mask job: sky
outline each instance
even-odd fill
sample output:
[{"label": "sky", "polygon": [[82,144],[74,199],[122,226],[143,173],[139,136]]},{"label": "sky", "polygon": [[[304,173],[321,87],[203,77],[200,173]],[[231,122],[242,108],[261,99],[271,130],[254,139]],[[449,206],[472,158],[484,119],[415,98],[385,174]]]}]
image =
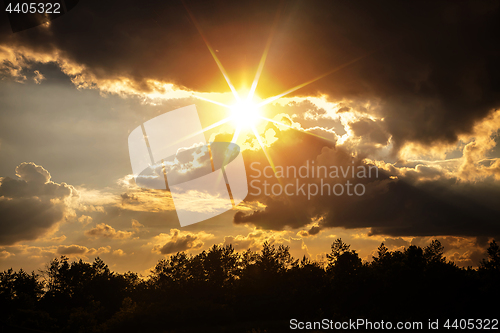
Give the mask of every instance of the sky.
[{"label": "sky", "polygon": [[[371,1],[150,1],[146,3],[127,1],[82,1],[64,15],[39,26],[14,33],[4,12],[0,25],[0,270],[22,268],[29,271],[42,269],[52,258],[64,255],[74,259],[92,260],[99,255],[116,272],[136,271],[146,276],[158,260],[182,250],[194,255],[216,244],[234,246],[237,251],[258,250],[265,241],[290,246],[292,256],[324,260],[334,239],[341,237],[368,262],[382,241],[392,251],[413,245],[426,246],[433,238],[442,241],[446,257],[460,266],[477,266],[490,240],[500,238],[500,45],[500,4],[496,1],[431,2]],[[128,136],[137,127],[156,116],[195,104],[206,141],[237,142],[244,160],[249,194],[237,207],[205,221],[182,227],[170,192],[137,186],[130,163]],[[262,118],[235,118],[218,126],[212,126],[233,115],[231,107],[252,96],[251,114]],[[313,190],[322,186],[346,190],[340,195],[296,192],[302,183]],[[313,166],[328,170],[328,174],[304,177],[283,172]],[[272,189],[293,188],[293,195],[268,191]],[[346,182],[350,181],[355,194],[348,195]],[[190,173],[195,160],[183,163]],[[362,176],[370,167],[378,173]],[[217,198],[207,199],[207,205],[215,205]]]}]

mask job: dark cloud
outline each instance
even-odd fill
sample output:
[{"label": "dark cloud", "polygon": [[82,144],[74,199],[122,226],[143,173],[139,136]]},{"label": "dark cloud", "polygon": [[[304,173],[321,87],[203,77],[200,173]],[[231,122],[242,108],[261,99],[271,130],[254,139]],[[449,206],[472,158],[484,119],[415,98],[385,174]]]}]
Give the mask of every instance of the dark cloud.
[{"label": "dark cloud", "polygon": [[367,118],[365,118],[350,124],[350,126],[356,136],[360,136],[372,142],[381,144],[386,145],[389,139],[389,135],[384,128],[383,122],[379,121],[375,121]]},{"label": "dark cloud", "polygon": [[321,228],[317,226],[315,226],[311,227],[308,231],[309,236],[310,235],[314,235],[318,234],[321,230]]},{"label": "dark cloud", "polygon": [[[262,153],[247,153],[247,173],[249,184],[256,180],[252,185],[261,189],[261,193],[251,187],[247,201],[259,201],[265,203],[266,208],[249,213],[239,212],[234,217],[234,224],[252,223],[262,229],[282,230],[288,227],[299,228],[318,220],[320,229],[335,227],[352,228],[371,228],[370,235],[407,236],[429,236],[446,235],[484,237],[500,235],[500,226],[497,222],[500,217],[500,209],[498,205],[500,190],[496,182],[488,180],[470,183],[447,177],[435,168],[421,167],[405,174],[392,167],[394,173],[379,168],[378,178],[374,169],[371,177],[363,178],[348,171],[345,178],[341,173],[338,178],[321,176],[322,180],[332,188],[343,184],[345,192],[341,195],[328,194],[307,196],[307,187],[311,184],[321,187],[321,179],[317,177],[298,177],[299,184],[305,184],[304,193],[297,192],[296,178],[292,175],[281,178],[279,183],[274,177],[267,178],[253,169],[263,169],[268,163]],[[366,171],[370,166],[353,157],[340,147],[325,147],[320,140],[314,141],[305,141],[307,134],[295,135],[295,140],[285,140],[288,131],[280,133],[282,139],[275,142],[268,150],[271,154],[276,170],[282,166],[298,169],[314,162],[315,167],[321,166],[342,168],[353,167],[358,171],[360,167]],[[286,195],[278,191],[270,192],[273,186],[279,186],[283,188],[290,184],[293,195]],[[362,196],[355,195],[353,188],[355,184],[362,184],[366,190]],[[346,189],[347,180],[352,184],[351,192],[349,196]],[[264,194],[265,186],[263,181],[267,181],[268,195]],[[260,166],[254,165],[252,170],[250,164],[259,160]]]},{"label": "dark cloud", "polygon": [[127,201],[138,201],[138,198],[132,194],[124,193],[123,193],[120,195],[122,199],[124,202]]},{"label": "dark cloud", "polygon": [[313,236],[318,234],[321,232],[322,228],[318,226],[313,226],[308,230],[300,230],[297,234],[297,236],[306,237]]},{"label": "dark cloud", "polygon": [[[459,133],[470,132],[474,122],[486,116],[491,109],[499,107],[500,95],[500,46],[496,41],[500,39],[499,3],[495,1],[424,2],[420,1],[290,1],[284,2],[258,92],[262,96],[275,94],[316,77],[360,57],[362,59],[296,92],[301,95],[325,93],[333,100],[379,101],[379,106],[372,111],[383,117],[396,149],[409,140],[429,145],[437,141],[454,142]],[[50,27],[39,27],[13,34],[5,21],[0,31],[0,44],[10,47],[24,47],[32,52],[56,52],[60,57],[81,65],[97,80],[128,78],[135,89],[148,91],[152,88],[148,80],[171,82],[199,91],[227,91],[227,86],[196,29],[180,1],[149,1],[147,5],[134,1],[82,1],[71,12],[53,21]],[[186,1],[237,87],[248,84],[263,50],[280,2],[253,1]]]},{"label": "dark cloud", "polygon": [[46,233],[54,224],[63,218],[64,209],[64,205],[55,205],[46,200],[41,200],[37,198],[24,198],[9,200],[4,198],[0,198],[0,214],[2,217],[0,221],[0,244],[5,245],[10,245],[22,240],[34,240]]},{"label": "dark cloud", "polygon": [[281,230],[288,226],[295,228],[300,227],[307,223],[309,216],[305,211],[299,210],[294,210],[290,212],[291,206],[284,201],[272,199],[271,197],[266,200],[266,207],[260,211],[255,211],[249,214],[246,214],[240,211],[235,214],[234,219],[234,223],[241,224],[250,222],[262,228],[267,229]]},{"label": "dark cloud", "polygon": [[51,181],[49,172],[42,167],[32,163],[22,163],[16,169],[17,180],[8,177],[0,178],[0,228],[0,244],[5,245],[10,245],[22,240],[33,240],[43,235],[59,221],[63,218],[67,205],[64,200],[72,195],[76,195],[76,191],[70,186],[64,183],[59,184]]}]

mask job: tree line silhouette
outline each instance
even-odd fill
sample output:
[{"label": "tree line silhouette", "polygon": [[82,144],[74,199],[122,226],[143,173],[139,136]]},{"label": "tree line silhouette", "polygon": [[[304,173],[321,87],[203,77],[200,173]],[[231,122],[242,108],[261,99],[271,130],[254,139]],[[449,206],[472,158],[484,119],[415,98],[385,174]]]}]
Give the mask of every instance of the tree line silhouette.
[{"label": "tree line silhouette", "polygon": [[488,247],[488,258],[482,261],[478,269],[458,267],[443,256],[443,247],[437,239],[424,248],[412,245],[401,251],[391,251],[382,243],[372,261],[363,263],[358,254],[339,238],[333,242],[325,264],[304,258],[299,260],[292,257],[287,246],[264,243],[260,252],[248,250],[239,254],[232,246],[215,246],[194,256],[181,252],[159,261],[147,278],[142,278],[136,273],[115,273],[98,257],[92,264],[81,260],[71,262],[64,256],[53,260],[40,273],[8,270],[0,274],[0,331],[5,332],[269,332],[288,331],[290,319],[295,318],[301,321],[365,319],[390,321],[468,318],[496,318],[498,314],[500,290],[500,248],[494,240]]}]

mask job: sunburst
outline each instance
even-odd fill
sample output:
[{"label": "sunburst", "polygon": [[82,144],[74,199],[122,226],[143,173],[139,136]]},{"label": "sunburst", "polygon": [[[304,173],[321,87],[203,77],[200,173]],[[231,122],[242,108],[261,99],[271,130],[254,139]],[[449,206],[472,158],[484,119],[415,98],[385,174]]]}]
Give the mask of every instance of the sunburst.
[{"label": "sunburst", "polygon": [[246,100],[235,103],[237,104],[231,106],[231,120],[235,123],[237,127],[241,127],[242,128],[247,127],[251,128],[251,127],[256,125],[259,120],[263,118],[259,114],[259,110],[258,106],[251,101]]},{"label": "sunburst", "polygon": [[[242,99],[232,83],[227,73],[207,39],[193,14],[187,5],[183,3],[193,23],[201,36],[229,87],[235,99],[235,104],[229,105],[208,99],[198,95],[192,95],[199,99],[227,108],[231,111],[230,116],[215,123],[203,129],[202,132],[204,132],[227,123],[231,121],[234,125],[235,129],[232,141],[233,143],[237,142],[239,135],[245,130],[250,131],[254,134],[268,161],[274,170],[274,165],[259,134],[256,127],[259,121],[271,122],[275,124],[290,128],[290,126],[281,122],[264,117],[261,110],[262,107],[275,101],[322,78],[358,61],[372,53],[371,52],[346,63],[331,70],[317,77],[287,90],[282,93],[268,98],[257,103],[253,102],[255,96],[255,92],[264,66],[281,11],[281,6],[277,13],[271,31],[257,69],[256,74],[251,87],[246,98]],[[322,138],[326,140],[331,140],[306,131],[298,129],[303,133]],[[193,135],[199,134],[195,132]]]}]

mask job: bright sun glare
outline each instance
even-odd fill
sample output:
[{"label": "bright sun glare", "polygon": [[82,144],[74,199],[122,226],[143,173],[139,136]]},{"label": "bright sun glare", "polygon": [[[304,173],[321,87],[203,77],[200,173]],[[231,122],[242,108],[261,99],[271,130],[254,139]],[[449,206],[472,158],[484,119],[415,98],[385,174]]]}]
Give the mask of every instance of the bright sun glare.
[{"label": "bright sun glare", "polygon": [[[308,85],[353,63],[365,57],[363,56],[357,58],[317,77],[296,86],[282,93],[260,101],[256,104],[252,102],[267,56],[271,43],[271,37],[269,38],[257,69],[256,74],[246,99],[242,99],[229,79],[228,75],[217,56],[214,50],[209,43],[195,18],[187,6],[186,7],[189,15],[194,24],[204,41],[226,81],[237,102],[237,103],[231,106],[220,102],[214,101],[198,95],[194,95],[196,98],[230,109],[231,116],[216,122],[211,125],[204,128],[201,132],[207,131],[231,121],[236,125],[232,141],[236,143],[241,131],[244,133],[250,128],[272,166],[272,161],[267,153],[263,142],[256,128],[258,121],[263,120],[291,128],[291,127],[278,121],[262,116],[259,109],[265,105],[273,102],[303,87]],[[307,134],[317,136],[309,132],[302,131]]]},{"label": "bright sun glare", "polygon": [[250,128],[253,126],[255,126],[260,117],[258,106],[250,101],[241,101],[231,107],[231,116],[232,120],[236,123],[236,125],[242,128]]}]

